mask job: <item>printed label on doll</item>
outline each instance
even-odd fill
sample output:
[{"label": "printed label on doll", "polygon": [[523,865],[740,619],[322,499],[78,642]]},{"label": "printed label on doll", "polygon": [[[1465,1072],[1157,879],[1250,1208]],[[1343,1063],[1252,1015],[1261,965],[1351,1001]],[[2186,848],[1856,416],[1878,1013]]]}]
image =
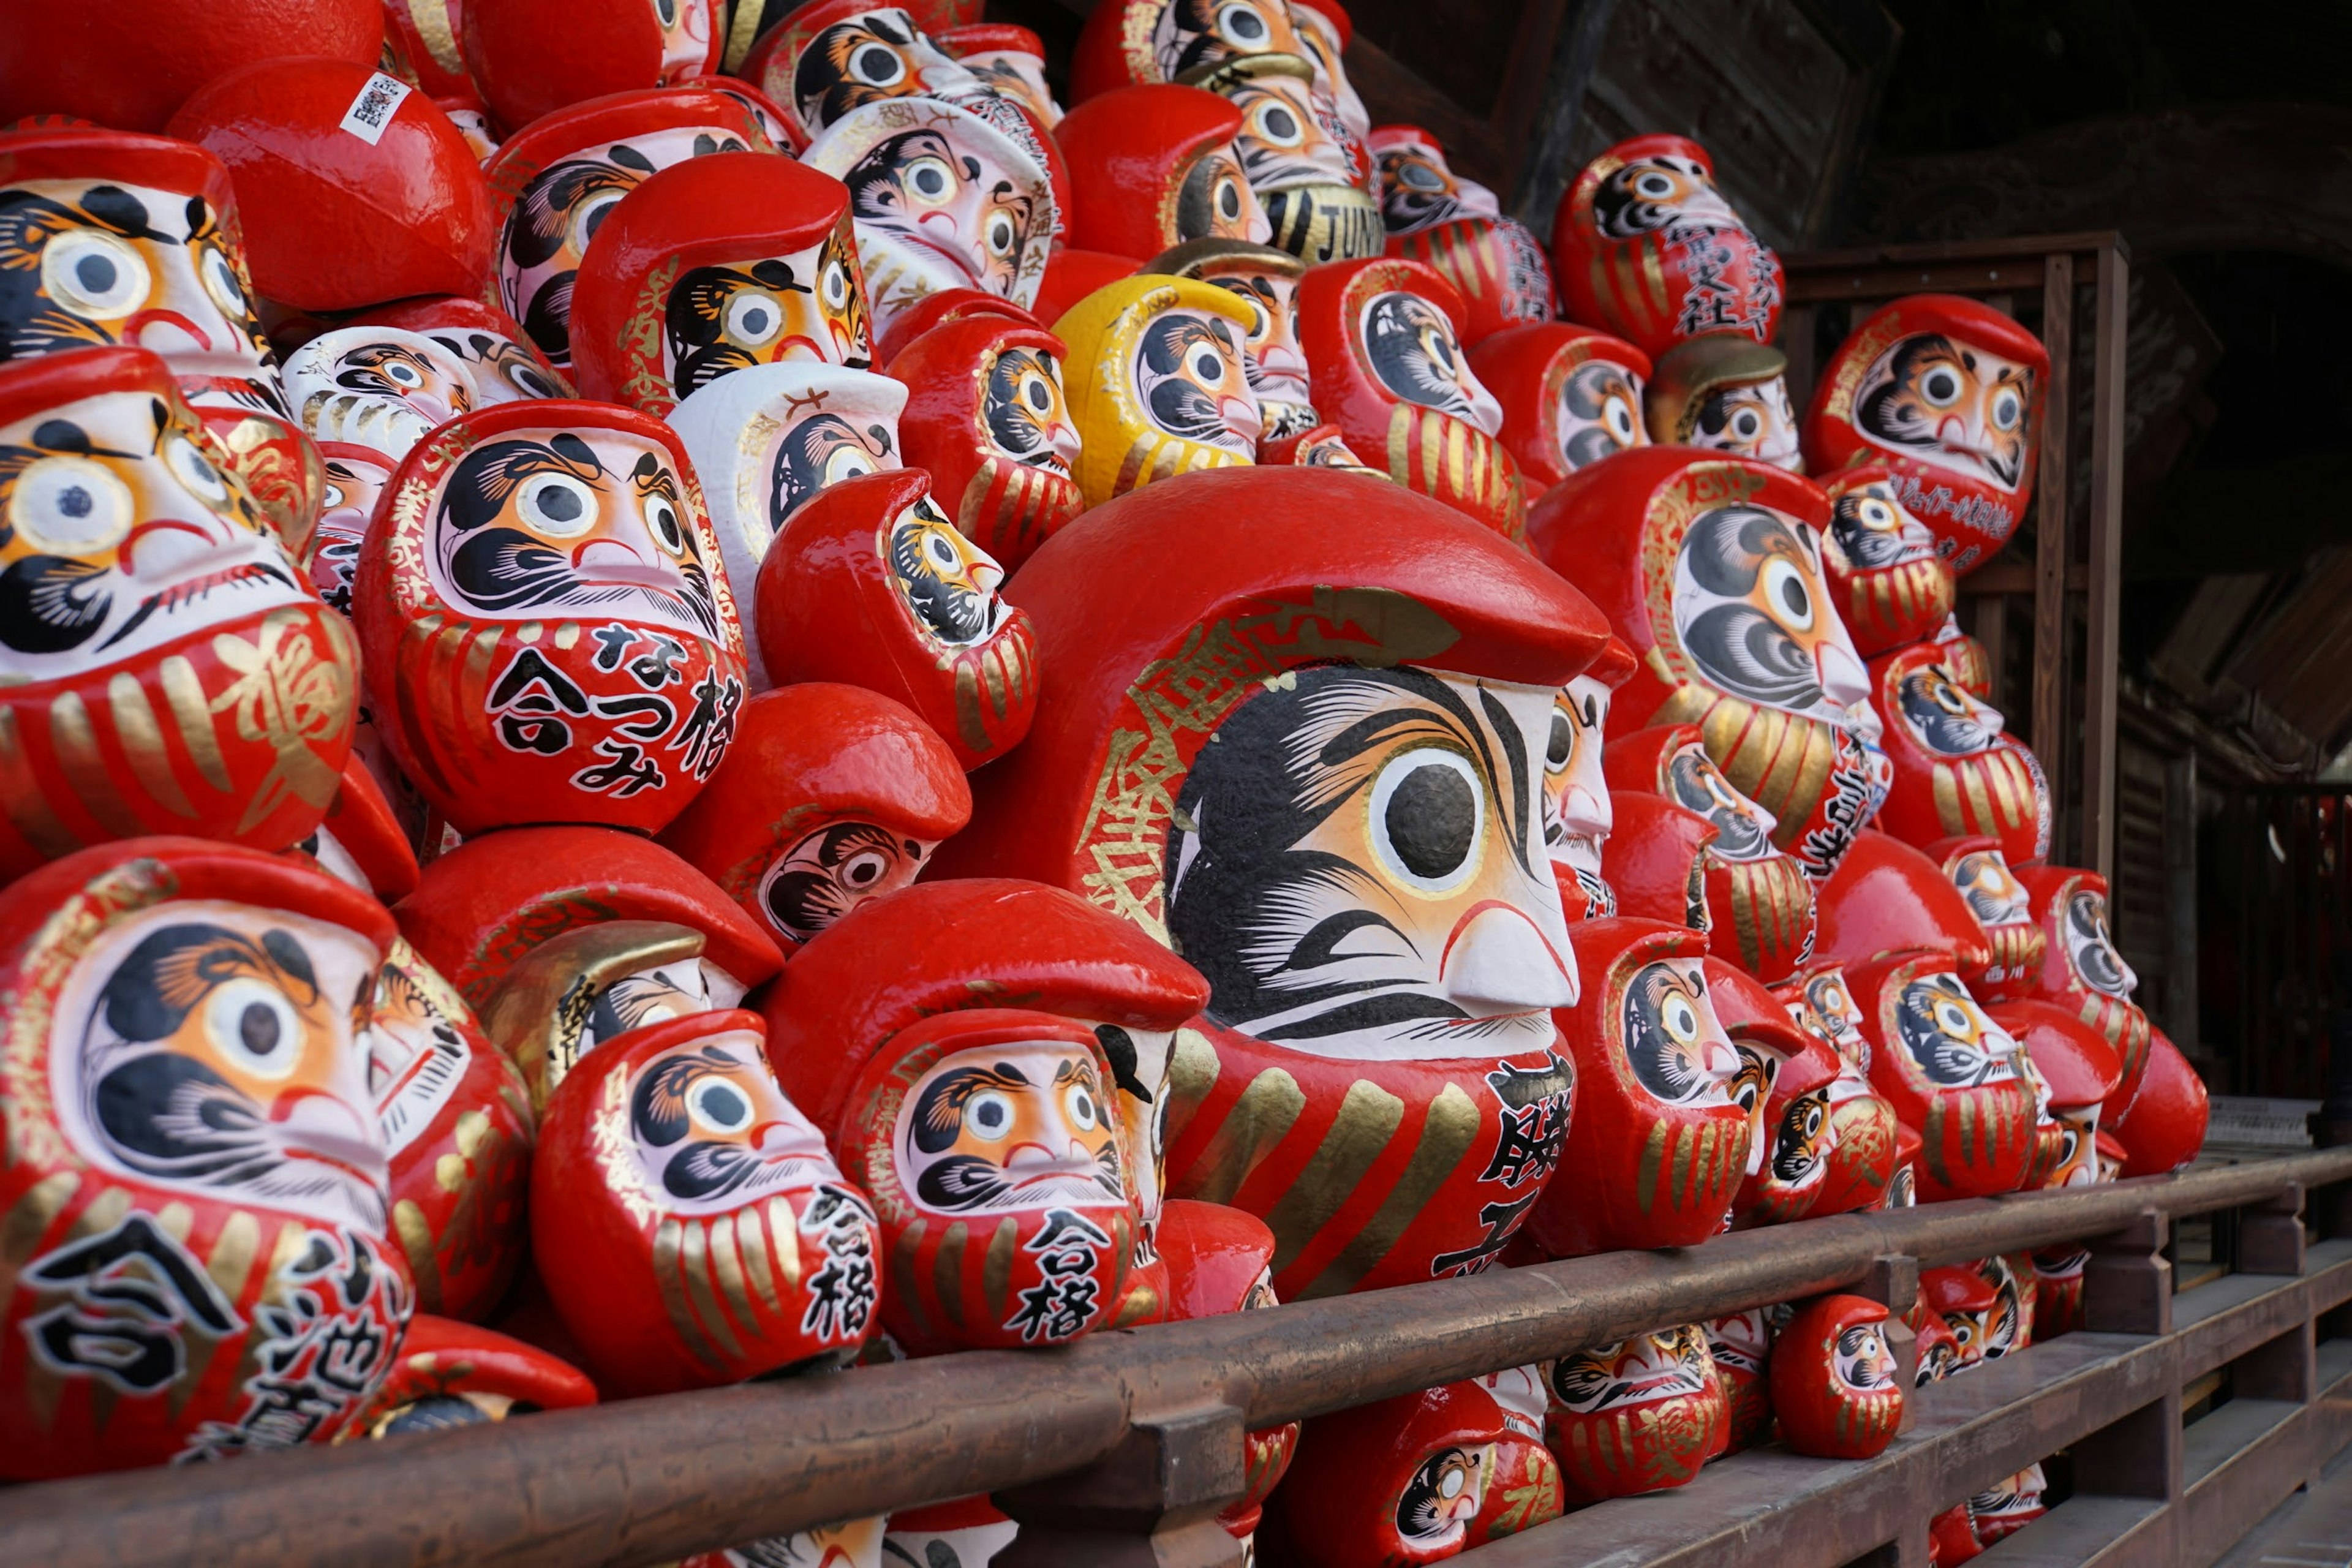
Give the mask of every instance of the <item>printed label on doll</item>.
[{"label": "printed label on doll", "polygon": [[385,128],[413,89],[390,75],[378,72],[371,75],[340,122],[340,129],[373,146],[377,144]]}]

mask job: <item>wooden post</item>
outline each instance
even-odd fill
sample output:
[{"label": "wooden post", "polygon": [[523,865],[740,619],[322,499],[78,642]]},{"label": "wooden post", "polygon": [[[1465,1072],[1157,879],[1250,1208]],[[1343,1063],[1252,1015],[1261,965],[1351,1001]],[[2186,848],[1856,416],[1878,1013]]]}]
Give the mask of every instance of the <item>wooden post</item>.
[{"label": "wooden post", "polygon": [[2116,808],[2123,474],[2129,267],[2119,246],[2111,241],[2097,252],[2088,554],[2085,694],[2080,849],[2082,862],[2112,882]]},{"label": "wooden post", "polygon": [[1916,1401],[1909,1396],[1915,1389],[1917,1368],[1917,1335],[1905,1320],[1916,1302],[1919,1272],[1916,1259],[1907,1255],[1889,1254],[1877,1258],[1852,1293],[1885,1305],[1891,1316],[1884,1326],[1884,1336],[1895,1363],[1897,1373],[1906,1396],[1898,1433],[1911,1430],[1916,1421]]},{"label": "wooden post", "polygon": [[1022,1527],[1014,1542],[992,1560],[998,1568],[1244,1568],[1244,1548],[1218,1524],[1215,1514],[1246,1490],[1243,1415],[1229,1406],[1218,1405],[1136,1426],[1111,1453],[1087,1469],[994,1494],[997,1505]]},{"label": "wooden post", "polygon": [[[2084,1283],[2084,1326],[2088,1331],[2162,1336],[2172,1332],[2172,1269],[2162,1253],[2168,1235],[2168,1215],[2152,1209],[2145,1211],[2123,1230],[2091,1240]],[[2074,1451],[2076,1493],[2179,1500],[2184,1489],[2181,1391],[2176,1383],[2163,1396],[2126,1415],[2077,1444]]]},{"label": "wooden post", "polygon": [[2296,1276],[2305,1268],[2306,1236],[2303,1216],[2305,1194],[2301,1184],[2292,1184],[2269,1202],[2249,1207],[2240,1217],[2236,1271],[2248,1274]]},{"label": "wooden post", "polygon": [[2036,491],[2037,529],[2031,740],[2049,783],[2053,805],[2067,799],[2065,738],[2066,655],[2068,650],[2066,584],[2069,552],[2070,476],[2074,260],[2071,254],[2051,254],[2044,261],[2042,340],[2051,358],[2051,379],[2044,404],[2041,465]]}]

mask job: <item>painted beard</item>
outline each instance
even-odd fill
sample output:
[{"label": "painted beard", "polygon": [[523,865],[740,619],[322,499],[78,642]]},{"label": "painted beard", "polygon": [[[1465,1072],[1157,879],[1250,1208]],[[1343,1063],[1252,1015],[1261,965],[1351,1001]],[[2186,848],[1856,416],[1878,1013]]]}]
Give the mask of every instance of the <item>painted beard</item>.
[{"label": "painted beard", "polygon": [[1002,624],[1007,611],[992,585],[1003,575],[989,559],[969,544],[927,500],[909,509],[891,528],[887,552],[895,579],[917,618],[933,636],[952,646],[968,646],[987,639]]},{"label": "painted beard", "polygon": [[1493,436],[1499,423],[1491,417],[1492,398],[1483,407],[1474,400],[1453,324],[1436,306],[1409,292],[1392,291],[1376,296],[1364,310],[1363,342],[1375,378],[1393,397],[1460,418]]},{"label": "painted beard", "polygon": [[[680,521],[680,500],[663,489],[670,479],[652,453],[644,454],[627,477],[609,472],[589,443],[571,432],[556,432],[542,442],[523,437],[488,441],[462,458],[446,488],[436,533],[443,574],[456,595],[475,610],[512,618],[635,612],[715,642],[719,635],[715,596],[690,531]],[[642,490],[648,509],[663,508],[684,556],[657,574],[668,581],[599,582],[586,576],[570,554],[543,543],[535,534],[498,521],[514,507],[525,517],[556,507],[564,514],[549,520],[569,529],[581,515],[577,508],[612,504],[622,489]],[[542,489],[535,484],[544,475],[554,479]]]},{"label": "painted beard", "polygon": [[331,996],[303,939],[281,925],[249,933],[201,917],[152,926],[122,958],[94,999],[82,1038],[79,1115],[110,1161],[131,1174],[169,1187],[204,1191],[228,1201],[293,1209],[381,1237],[386,1223],[388,1163],[376,1117],[336,1093],[298,1081],[320,1063],[352,1047],[332,1032],[362,1006],[373,975],[361,976],[357,996]]},{"label": "painted beard", "polygon": [[[1932,454],[1953,467],[1974,471],[2013,492],[2022,474],[2028,445],[2023,418],[2032,395],[2032,372],[1936,332],[1906,338],[1874,364],[1864,377],[1856,407],[1856,426],[1874,442],[1913,452]],[[1962,429],[1947,433],[1954,422]]]},{"label": "painted beard", "polygon": [[898,466],[890,429],[877,423],[861,431],[840,415],[821,414],[800,422],[778,444],[770,469],[769,518],[772,533],[781,533],[793,512],[824,488],[855,477]]},{"label": "painted beard", "polygon": [[1016,462],[1066,478],[1070,476],[1069,458],[1054,443],[1055,428],[1069,429],[1058,369],[1051,356],[1035,349],[1010,348],[996,355],[988,368],[981,411],[990,441],[998,452]]},{"label": "painted beard", "polygon": [[439,346],[427,340],[402,342],[387,336],[385,341],[358,343],[337,349],[324,361],[308,349],[295,353],[284,374],[288,390],[300,403],[297,413],[306,431],[318,440],[365,446],[396,458],[403,457],[436,426],[472,411],[475,402],[469,376],[461,363],[440,357]]},{"label": "painted beard", "polygon": [[792,847],[763,876],[759,891],[761,905],[787,937],[804,942],[827,928],[862,900],[911,881],[928,854],[923,845],[870,822],[843,822],[823,827]]},{"label": "painted beard", "polygon": [[1211,981],[1210,1016],[1228,1028],[1315,1055],[1407,1060],[1542,1049],[1555,1037],[1548,1005],[1475,1016],[1446,994],[1444,965],[1465,909],[1496,905],[1528,915],[1532,937],[1558,895],[1537,838],[1541,824],[1531,732],[1549,721],[1553,693],[1528,693],[1517,711],[1504,700],[1520,690],[1415,669],[1320,666],[1296,670],[1286,686],[1258,693],[1227,717],[1184,779],[1168,843],[1168,926],[1176,949]]},{"label": "painted beard", "polygon": [[[1733,696],[1845,728],[1848,708],[1865,695],[1861,666],[1830,605],[1811,529],[1761,507],[1730,505],[1705,512],[1689,527],[1676,563],[1673,608],[1676,634],[1708,683]],[[1827,689],[1822,653],[1835,655],[1840,675],[1851,668],[1855,689]]]},{"label": "painted beard", "polygon": [[1474,1449],[1448,1447],[1423,1460],[1398,1497],[1394,1518],[1399,1535],[1418,1546],[1436,1545],[1461,1539],[1481,1506],[1494,1451],[1491,1445]]},{"label": "painted beard", "polygon": [[1563,466],[1571,472],[1621,451],[1648,443],[1641,415],[1642,391],[1639,378],[1622,366],[1597,359],[1578,366],[1565,377],[1560,386],[1558,425]]}]

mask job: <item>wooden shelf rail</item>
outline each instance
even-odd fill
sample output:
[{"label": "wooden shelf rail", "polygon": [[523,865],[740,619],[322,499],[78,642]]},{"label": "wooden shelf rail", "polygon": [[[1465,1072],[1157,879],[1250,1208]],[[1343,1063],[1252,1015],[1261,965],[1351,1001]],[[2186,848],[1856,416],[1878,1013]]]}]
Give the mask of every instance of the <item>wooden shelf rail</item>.
[{"label": "wooden shelf rail", "polygon": [[[1903,1308],[1916,1268],[2096,1237],[2086,1310],[2098,1334],[2063,1340],[2018,1359],[2077,1391],[2063,1400],[2042,1388],[2017,1415],[2011,1371],[1926,1398],[1922,1430],[1871,1467],[1826,1467],[1827,1484],[1911,1508],[1947,1482],[1980,1484],[2088,1431],[2129,1426],[2168,1385],[2178,1427],[2179,1383],[2269,1323],[2308,1321],[2352,1287],[2335,1251],[2306,1274],[2299,1215],[2305,1190],[2352,1181],[2352,1148],[2102,1186],[1842,1216],[1725,1236],[1694,1250],[1615,1254],[1087,1339],[1052,1352],[980,1352],[537,1415],[442,1434],[243,1458],[230,1469],[167,1468],[0,1491],[0,1568],[184,1563],[620,1568],[985,1490],[1024,1525],[997,1567],[1233,1562],[1212,1516],[1240,1488],[1243,1432],[1552,1357],[1641,1331],[1876,1280],[1900,1279]],[[2171,1335],[2169,1274],[2157,1251],[2169,1216],[2241,1209],[2241,1252],[2301,1281]],[[1760,1563],[1843,1562],[1810,1542]],[[1745,1468],[1703,1479],[1694,1504],[1737,1482]],[[2156,1349],[2116,1343],[2116,1331],[2169,1334]],[[1482,1549],[1489,1568],[1526,1559],[1501,1545]],[[1906,1479],[1920,1463],[1938,1466],[1934,1489]],[[1607,1510],[1578,1513],[1570,1533],[1591,1531]],[[2206,1289],[2244,1289],[2239,1275]]]}]

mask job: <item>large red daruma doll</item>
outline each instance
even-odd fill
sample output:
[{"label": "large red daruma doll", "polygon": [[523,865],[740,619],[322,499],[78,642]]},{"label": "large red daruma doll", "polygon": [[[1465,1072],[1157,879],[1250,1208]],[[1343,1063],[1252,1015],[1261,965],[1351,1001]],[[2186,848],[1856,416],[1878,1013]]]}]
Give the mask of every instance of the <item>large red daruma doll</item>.
[{"label": "large red daruma doll", "polygon": [[1169,942],[1212,983],[1201,1054],[1179,1057],[1170,1110],[1170,1194],[1233,1204],[1268,1220],[1281,1247],[1275,1286],[1288,1300],[1475,1271],[1493,1261],[1543,1185],[1565,1131],[1570,1084],[1549,1010],[1576,994],[1564,921],[1542,836],[1543,761],[1558,690],[1601,652],[1606,628],[1583,598],[1496,535],[1379,479],[1300,468],[1214,470],[1132,492],[1093,510],[1039,550],[1018,578],[1044,656],[1072,673],[1048,683],[1027,742],[975,780],[975,823],[941,849],[942,869],[1024,875],[1066,888]]},{"label": "large red daruma doll", "polygon": [[1684,447],[1643,447],[1571,474],[1539,501],[1528,520],[1531,549],[1590,595],[1637,657],[1637,670],[1611,704],[1608,727],[1612,737],[1673,721],[1697,724],[1708,753],[1737,789],[1776,819],[1772,842],[1794,857],[1816,881],[1832,873],[1871,813],[1872,763],[1852,715],[1867,696],[1866,672],[1832,603],[1820,556],[1830,508],[1822,491],[1802,478],[1750,459],[1699,456]]},{"label": "large red daruma doll", "polygon": [[681,440],[666,424],[616,405],[547,399],[503,404],[445,425],[404,458],[362,551],[352,599],[374,701],[390,750],[423,795],[462,835],[527,823],[592,823],[657,832],[688,803],[723,757],[745,689],[743,643],[714,538]]},{"label": "large red daruma doll", "polygon": [[1570,317],[1623,336],[1654,358],[1679,342],[1712,331],[1735,330],[1765,343],[1775,336],[1782,299],[1781,264],[1715,187],[1712,162],[1703,148],[1684,137],[1660,134],[1636,137],[1610,148],[1582,169],[1559,208],[1552,235],[1553,272]]},{"label": "large red daruma doll", "polygon": [[150,837],[87,850],[23,878],[0,894],[0,998],[11,1037],[0,1067],[9,1157],[0,1185],[13,1242],[0,1266],[0,1473],[22,1481],[329,1440],[352,1420],[389,1367],[414,1304],[405,1268],[386,1237],[386,1158],[364,1072],[368,983],[394,936],[389,915],[369,896],[288,858],[186,837]]},{"label": "large red daruma doll", "polygon": [[2040,341],[2012,320],[1981,302],[1950,295],[1916,295],[1885,305],[1856,328],[1822,372],[1802,426],[1806,465],[1817,474],[1867,461],[1888,468],[1900,502],[1937,537],[1938,552],[1962,575],[1997,553],[2013,532],[2032,494],[2050,358]]},{"label": "large red daruma doll", "polygon": [[1414,261],[1383,258],[1311,267],[1300,281],[1296,309],[1316,409],[1337,425],[1349,447],[1400,485],[1444,503],[1515,541],[1524,537],[1528,503],[1517,466],[1501,439],[1503,411],[1472,370],[1464,347],[1465,310],[1456,289],[1432,268]]},{"label": "large red daruma doll", "polygon": [[358,694],[358,648],[347,624],[325,606],[279,544],[221,447],[181,400],[165,362],[142,348],[105,347],[47,355],[0,368],[0,510],[8,526],[0,552],[0,701],[7,809],[0,828],[0,879],[86,846],[144,834],[178,833],[278,849],[310,834],[334,799],[351,744]]}]

